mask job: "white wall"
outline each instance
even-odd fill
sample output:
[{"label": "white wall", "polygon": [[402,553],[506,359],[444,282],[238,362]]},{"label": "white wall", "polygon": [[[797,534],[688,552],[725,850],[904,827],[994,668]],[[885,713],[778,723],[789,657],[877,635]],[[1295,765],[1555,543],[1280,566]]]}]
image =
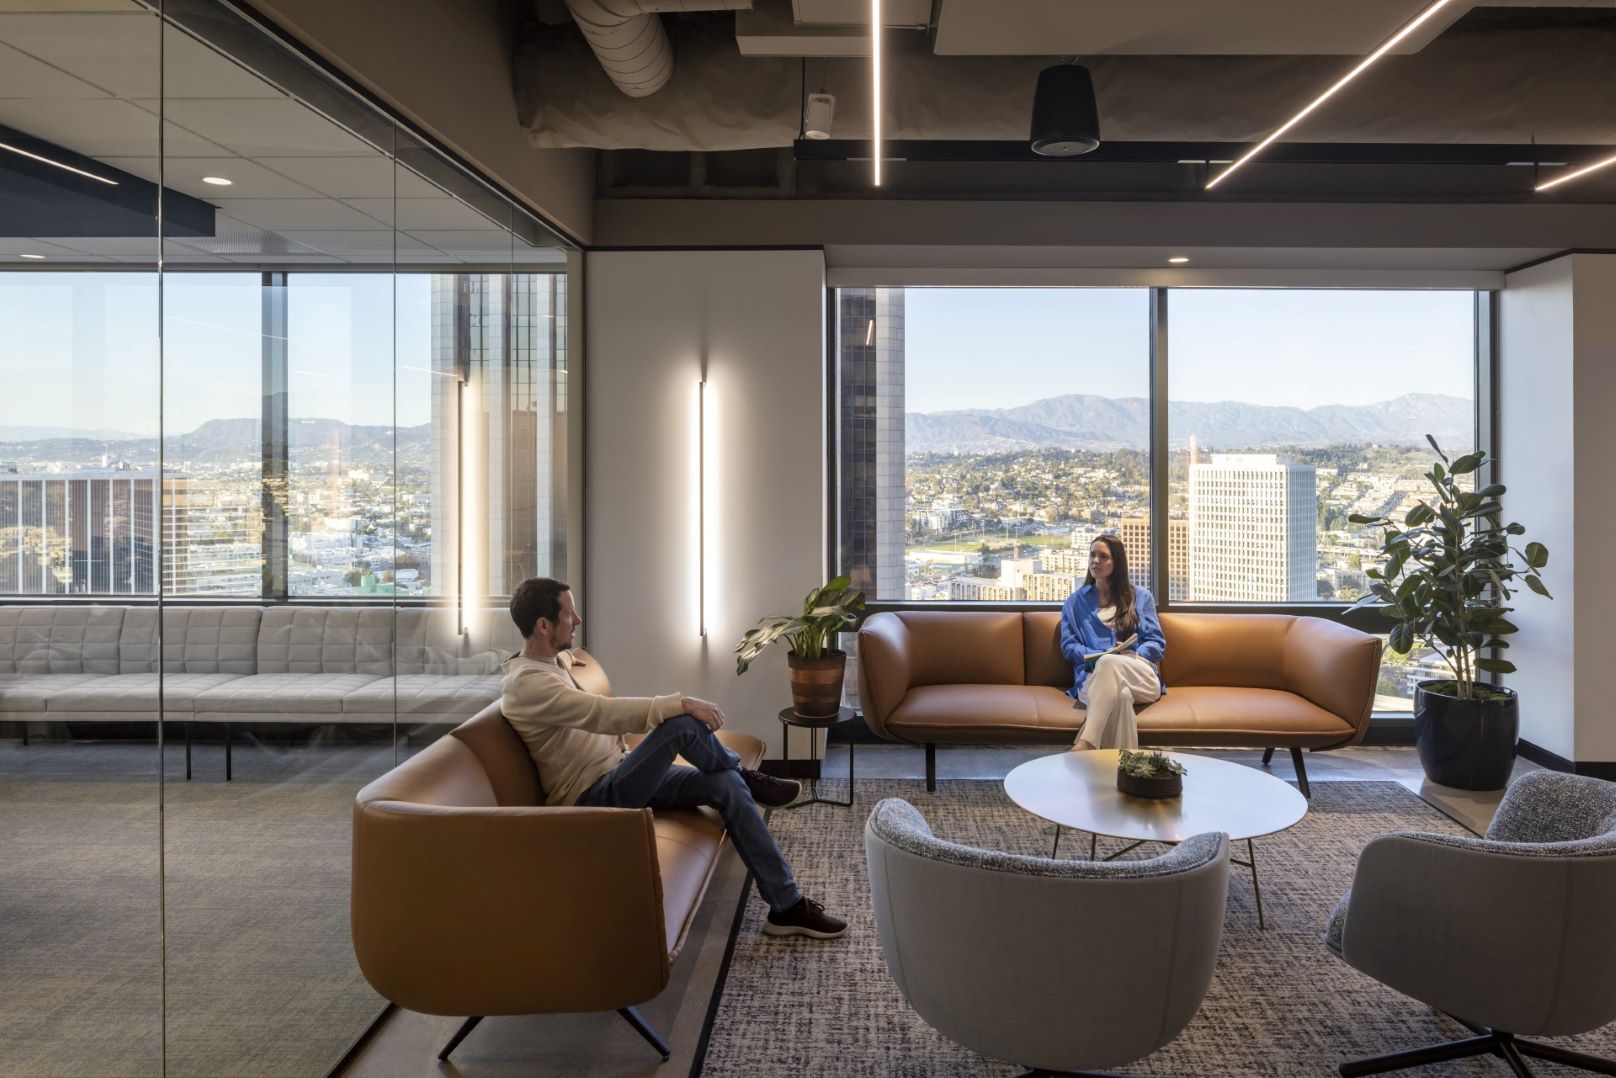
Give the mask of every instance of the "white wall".
[{"label": "white wall", "polygon": [[[733,645],[763,615],[796,613],[806,592],[822,581],[825,559],[824,259],[819,250],[707,252],[597,252],[586,255],[587,577],[576,586],[589,650],[601,659],[618,695],[680,692],[717,701],[732,727],[768,740],[772,757],[781,753],[776,713],[790,702],[783,645],[774,646],[739,680],[734,673]],[[707,638],[698,636],[695,401],[704,366],[709,389],[709,509]],[[807,742],[794,737],[792,753],[806,753]]]},{"label": "white wall", "polygon": [[1573,291],[1572,258],[1565,257],[1508,275],[1501,297],[1499,347],[1500,477],[1507,487],[1503,502],[1507,520],[1519,520],[1527,529],[1526,539],[1543,542],[1550,552],[1550,563],[1543,576],[1555,600],[1548,602],[1523,590],[1513,619],[1522,632],[1512,638],[1508,656],[1520,669],[1505,681],[1521,695],[1521,737],[1568,759],[1574,758],[1576,683],[1571,628],[1575,623],[1573,496],[1575,459]]},{"label": "white wall", "polygon": [[1610,435],[1610,410],[1616,402],[1616,256],[1577,254],[1508,275],[1500,310],[1500,450],[1506,519],[1519,520],[1527,529],[1526,539],[1544,542],[1551,554],[1544,578],[1555,598],[1549,603],[1522,591],[1513,620],[1521,627],[1508,654],[1520,669],[1506,681],[1521,694],[1522,737],[1577,763],[1616,761],[1616,724],[1609,715],[1608,667],[1616,648],[1616,627],[1610,615],[1616,600],[1616,582],[1601,556],[1616,534],[1616,508],[1609,497],[1616,454]]},{"label": "white wall", "polygon": [[1610,703],[1610,670],[1616,651],[1616,579],[1607,555],[1616,539],[1616,503],[1612,502],[1616,448],[1611,423],[1616,401],[1616,255],[1573,255],[1575,364],[1573,429],[1576,445],[1574,502],[1576,547],[1582,555],[1575,578],[1576,600],[1577,710],[1574,760],[1616,762],[1616,715]]}]

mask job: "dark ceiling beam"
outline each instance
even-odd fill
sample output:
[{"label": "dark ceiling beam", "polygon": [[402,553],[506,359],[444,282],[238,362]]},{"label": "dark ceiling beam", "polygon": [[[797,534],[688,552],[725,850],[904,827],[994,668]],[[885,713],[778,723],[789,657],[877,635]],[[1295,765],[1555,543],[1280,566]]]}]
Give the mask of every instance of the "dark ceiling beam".
[{"label": "dark ceiling beam", "polygon": [[[58,237],[62,238],[157,237],[158,185],[17,130],[0,125],[0,142],[113,182],[106,183],[6,149],[0,149],[0,237]],[[168,236],[211,237],[216,234],[214,205],[170,189],[161,190],[164,235]],[[153,151],[155,157],[158,117],[152,116]]]},{"label": "dark ceiling beam", "polygon": [[[1529,164],[1553,166],[1591,159],[1610,150],[1609,146],[1504,144],[1304,143],[1278,143],[1266,150],[1262,160],[1272,163],[1318,165],[1434,165],[1501,166]],[[1071,157],[1046,157],[1033,153],[1025,141],[978,140],[974,141],[908,140],[883,142],[884,160],[935,161],[1041,162],[1070,166],[1085,163],[1202,164],[1232,161],[1249,148],[1250,143],[1122,141],[1106,142],[1090,153]],[[870,159],[870,143],[866,140],[803,140],[793,142],[793,156],[800,161],[854,161]]]}]

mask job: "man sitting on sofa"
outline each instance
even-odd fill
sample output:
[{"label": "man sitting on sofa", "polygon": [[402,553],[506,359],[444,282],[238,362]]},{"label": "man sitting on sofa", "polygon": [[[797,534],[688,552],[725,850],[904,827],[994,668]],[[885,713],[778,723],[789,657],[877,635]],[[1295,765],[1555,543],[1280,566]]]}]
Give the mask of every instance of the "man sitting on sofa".
[{"label": "man sitting on sofa", "polygon": [[[739,856],[757,881],[759,893],[770,908],[762,931],[777,936],[800,935],[823,940],[842,936],[847,925],[799,892],[789,867],[756,807],[788,805],[800,791],[800,784],[739,767],[739,758],[713,735],[724,724],[720,708],[709,702],[674,694],[651,697],[610,697],[581,690],[570,671],[578,661],[570,650],[581,622],[568,584],[549,578],[532,578],[517,585],[510,602],[511,616],[525,640],[524,650],[505,664],[501,703],[504,716],[523,739],[536,763],[548,804],[640,808],[711,806],[719,811]],[[632,752],[626,750],[623,735],[646,734]],[[681,756],[694,767],[674,765],[675,756]]]}]

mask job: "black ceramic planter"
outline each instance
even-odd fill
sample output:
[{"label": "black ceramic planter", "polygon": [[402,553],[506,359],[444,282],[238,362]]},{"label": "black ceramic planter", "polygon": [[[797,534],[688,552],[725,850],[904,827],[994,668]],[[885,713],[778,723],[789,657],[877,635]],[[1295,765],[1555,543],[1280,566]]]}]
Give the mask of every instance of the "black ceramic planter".
[{"label": "black ceramic planter", "polygon": [[1177,774],[1157,777],[1141,777],[1119,770],[1117,774],[1117,788],[1122,793],[1144,798],[1161,799],[1176,797],[1182,795],[1182,776]]},{"label": "black ceramic planter", "polygon": [[1508,784],[1516,752],[1519,720],[1517,695],[1511,690],[1494,690],[1508,695],[1486,699],[1461,700],[1447,692],[1434,691],[1429,686],[1453,684],[1449,682],[1425,681],[1416,686],[1414,705],[1414,732],[1420,759],[1428,779],[1441,785],[1471,790],[1501,790]]}]

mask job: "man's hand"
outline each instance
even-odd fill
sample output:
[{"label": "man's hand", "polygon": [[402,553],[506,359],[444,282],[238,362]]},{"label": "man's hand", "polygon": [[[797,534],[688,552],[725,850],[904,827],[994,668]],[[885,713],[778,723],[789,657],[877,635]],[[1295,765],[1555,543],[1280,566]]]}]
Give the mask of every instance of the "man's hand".
[{"label": "man's hand", "polygon": [[686,697],[681,699],[681,708],[706,726],[711,731],[715,732],[722,727],[724,720],[723,714],[716,704],[700,699]]}]

